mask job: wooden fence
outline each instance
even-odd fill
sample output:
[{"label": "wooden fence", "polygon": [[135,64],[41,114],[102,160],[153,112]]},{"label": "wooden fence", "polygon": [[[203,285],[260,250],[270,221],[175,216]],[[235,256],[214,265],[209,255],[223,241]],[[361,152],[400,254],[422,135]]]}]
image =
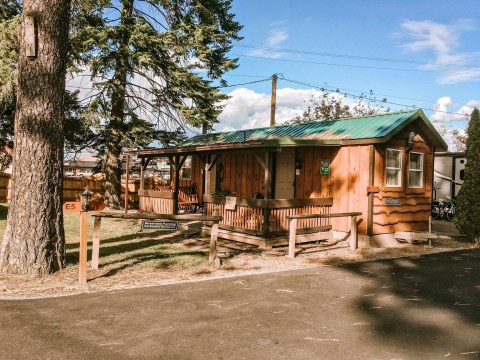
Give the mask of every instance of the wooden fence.
[{"label": "wooden fence", "polygon": [[[78,177],[65,177],[63,187],[64,185],[63,193],[64,201],[80,201],[80,195],[88,185],[88,189],[93,193],[92,199],[96,201],[104,201],[104,183],[105,181],[103,175],[92,175],[94,176]],[[0,174],[0,202],[9,202],[10,198],[11,180],[11,175],[7,174]],[[138,208],[139,199],[137,194],[140,183],[140,179],[131,179],[128,184],[129,194],[129,208]],[[123,202],[124,198],[126,180],[122,178],[121,185],[121,196]]]},{"label": "wooden fence", "polygon": [[11,179],[10,175],[6,174],[0,173],[0,202],[6,202],[10,199]]}]

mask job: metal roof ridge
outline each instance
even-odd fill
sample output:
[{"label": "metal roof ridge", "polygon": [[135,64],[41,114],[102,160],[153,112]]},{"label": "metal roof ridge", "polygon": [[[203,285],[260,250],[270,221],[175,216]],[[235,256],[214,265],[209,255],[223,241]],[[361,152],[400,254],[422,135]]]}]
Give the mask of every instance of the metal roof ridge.
[{"label": "metal roof ridge", "polygon": [[273,127],[268,127],[270,126],[255,128],[245,129],[222,131],[204,134],[199,134],[185,141],[187,142],[192,139],[199,137],[206,136],[212,136],[222,134],[242,132],[246,132],[249,131],[253,132],[263,130],[272,129],[276,129],[284,127],[288,127],[303,126],[307,125],[320,123],[341,121],[344,120],[349,121],[371,117],[376,117],[392,115],[400,114],[415,113],[421,109],[416,109],[412,110],[406,110],[394,112],[389,112],[382,114],[367,115],[355,117],[347,118],[339,118],[320,120],[313,120],[309,122],[286,124],[277,125]]}]

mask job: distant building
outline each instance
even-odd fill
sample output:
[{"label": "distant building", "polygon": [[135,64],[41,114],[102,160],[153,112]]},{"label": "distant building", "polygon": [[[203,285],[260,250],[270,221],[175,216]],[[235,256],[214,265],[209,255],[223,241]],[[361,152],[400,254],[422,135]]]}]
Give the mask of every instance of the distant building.
[{"label": "distant building", "polygon": [[91,156],[77,156],[72,159],[64,161],[64,176],[86,176],[93,175],[94,171],[97,167],[101,159],[97,157]]}]

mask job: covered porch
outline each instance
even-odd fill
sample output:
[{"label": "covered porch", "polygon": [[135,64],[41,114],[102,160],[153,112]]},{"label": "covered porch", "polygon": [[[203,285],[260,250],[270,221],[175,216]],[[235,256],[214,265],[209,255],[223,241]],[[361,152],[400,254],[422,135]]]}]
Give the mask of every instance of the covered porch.
[{"label": "covered porch", "polygon": [[[185,147],[170,149],[143,150],[126,154],[128,156],[137,156],[141,161],[139,200],[139,211],[166,214],[176,214],[190,212],[196,212],[211,216],[217,211],[223,219],[219,225],[219,237],[230,240],[261,246],[288,245],[290,215],[317,215],[332,213],[333,199],[328,193],[326,181],[323,191],[305,188],[305,171],[302,157],[313,163],[313,154],[305,149],[259,144],[244,143],[231,146],[222,145]],[[330,218],[308,218],[297,221],[296,229],[298,243],[331,239],[331,231],[332,227]],[[147,165],[157,162],[159,158],[167,159],[170,172],[169,181],[157,182],[144,176]],[[328,147],[323,150],[328,158],[333,150]],[[305,189],[310,192],[309,197],[304,198]],[[204,227],[204,231],[209,234],[209,227]]]}]

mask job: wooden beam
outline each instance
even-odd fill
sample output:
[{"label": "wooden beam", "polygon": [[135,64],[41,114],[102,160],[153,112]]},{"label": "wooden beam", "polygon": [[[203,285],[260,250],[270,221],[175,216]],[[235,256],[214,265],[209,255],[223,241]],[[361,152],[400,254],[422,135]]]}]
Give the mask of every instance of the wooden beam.
[{"label": "wooden beam", "polygon": [[86,284],[87,280],[87,234],[88,220],[87,211],[80,211],[80,232],[79,255],[79,284]]},{"label": "wooden beam", "polygon": [[[372,237],[373,233],[373,220],[374,198],[374,191],[368,191],[368,195],[367,214],[367,235]],[[374,186],[375,170],[375,145],[369,145],[369,172],[368,185],[367,192],[368,189],[373,190]]]},{"label": "wooden beam", "polygon": [[93,269],[98,269],[99,265],[99,259],[100,239],[101,217],[95,217],[94,220],[93,236],[92,247],[92,252],[91,265]]},{"label": "wooden beam", "polygon": [[356,216],[352,216],[351,219],[351,245],[350,243],[351,250],[356,250],[358,247],[358,229],[357,218]]},{"label": "wooden beam", "polygon": [[297,219],[292,219],[290,220],[289,229],[289,248],[288,257],[293,258],[291,259],[295,258],[295,253],[296,237]]},{"label": "wooden beam", "polygon": [[127,155],[126,162],[126,174],[125,193],[125,200],[124,198],[125,204],[125,213],[129,212],[128,211],[128,195],[129,175],[130,161],[130,157],[131,156]]},{"label": "wooden beam", "polygon": [[204,221],[202,222],[222,221],[222,216],[205,215],[191,214],[181,214],[177,215],[171,214],[141,213],[132,213],[124,214],[120,212],[98,211],[91,214],[92,217],[119,218],[117,219],[145,219],[149,220],[162,219],[168,220],[189,221]]},{"label": "wooden beam", "polygon": [[140,189],[144,190],[144,173],[150,161],[150,159],[148,158],[141,158],[140,178]]},{"label": "wooden beam", "polygon": [[177,172],[179,171],[184,164],[187,158],[187,156],[181,156],[183,157],[178,156],[175,158],[178,159],[180,157],[180,159],[178,163],[177,165],[176,163],[176,168]]},{"label": "wooden beam", "polygon": [[[217,249],[218,231],[219,221],[215,221],[212,227],[211,234],[210,244],[209,255],[209,262],[214,262],[217,257]],[[214,216],[219,216],[219,212],[218,208],[216,208],[213,213]]]},{"label": "wooden beam", "polygon": [[[264,197],[267,201],[271,198],[272,194],[272,154],[266,151],[265,156],[265,162],[266,166],[265,171],[264,185],[265,189],[264,193]],[[269,230],[269,220],[270,210],[267,208],[263,209],[264,221],[264,236],[268,238]]]},{"label": "wooden beam", "polygon": [[[246,206],[254,208],[283,209],[281,208],[293,208],[311,206],[333,206],[333,197],[319,198],[297,199],[257,199],[240,197],[236,197],[236,206]],[[203,198],[204,202],[210,203],[225,204],[226,200],[226,196],[205,194]]]},{"label": "wooden beam", "polygon": [[174,188],[173,195],[174,193],[173,200],[173,208],[172,210],[173,214],[177,214],[178,208],[178,197],[179,177],[179,173],[181,166],[179,165],[181,161],[179,158],[180,156],[178,155],[174,157],[174,184]]},{"label": "wooden beam", "polygon": [[215,165],[219,158],[219,154],[215,154],[215,156],[213,160],[212,160],[210,164],[207,165],[207,171],[211,171],[211,170]]},{"label": "wooden beam", "polygon": [[264,170],[268,169],[267,168],[267,165],[263,158],[256,152],[253,153],[253,154]]}]

